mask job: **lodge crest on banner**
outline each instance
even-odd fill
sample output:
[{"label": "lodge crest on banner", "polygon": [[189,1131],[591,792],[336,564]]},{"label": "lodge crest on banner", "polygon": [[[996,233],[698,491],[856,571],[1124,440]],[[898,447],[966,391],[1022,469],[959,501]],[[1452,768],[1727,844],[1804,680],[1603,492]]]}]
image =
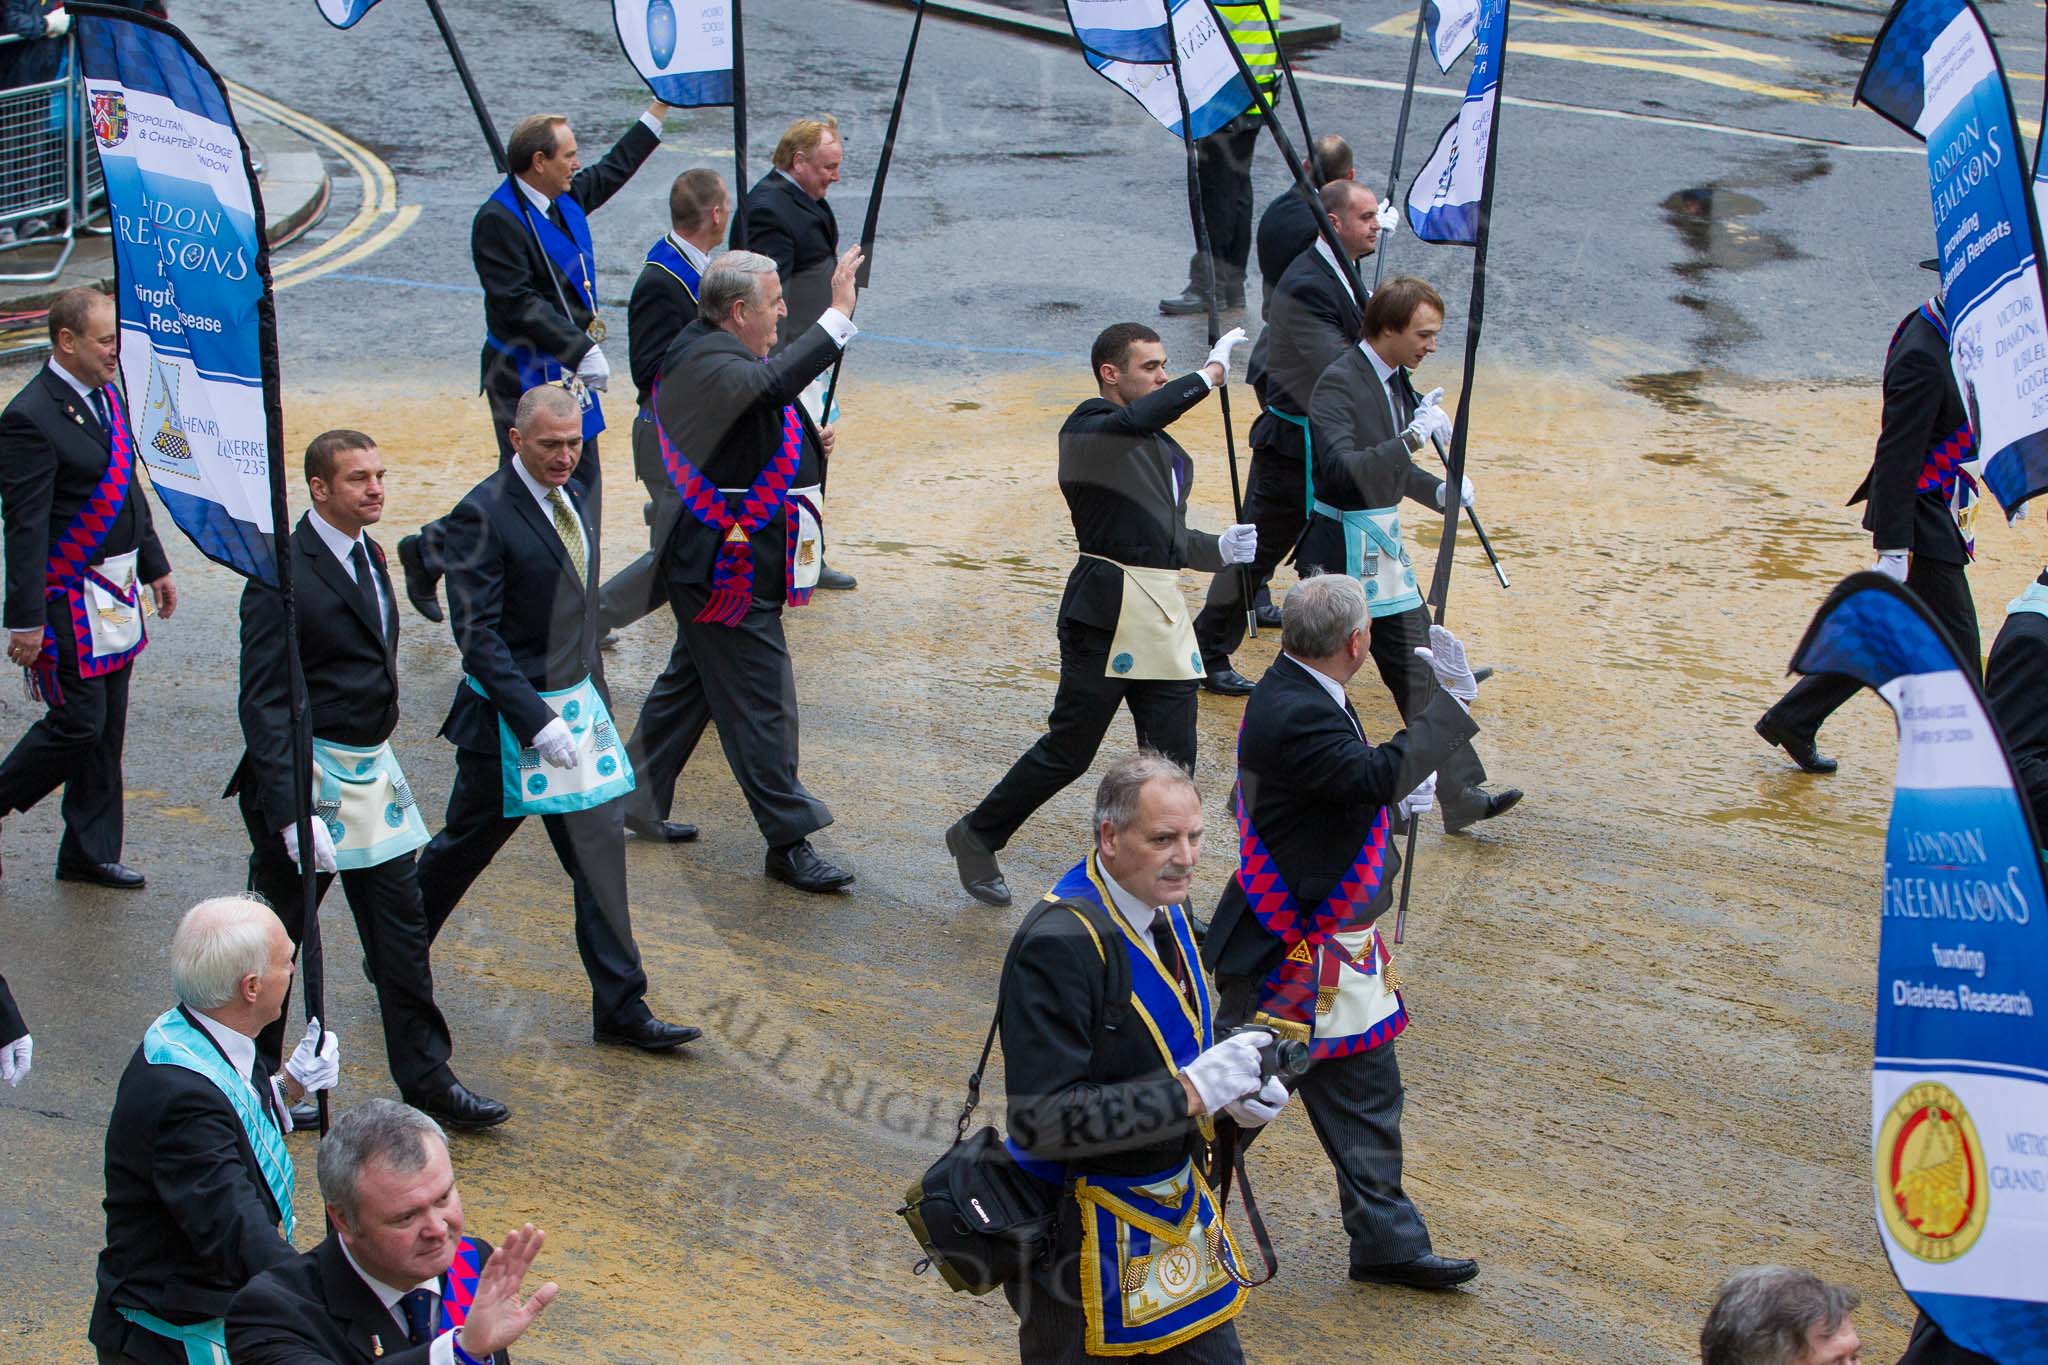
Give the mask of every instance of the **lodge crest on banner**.
[{"label": "lodge crest on banner", "polygon": [[1954,1261],[1969,1251],[1983,1231],[1988,1217],[1987,1167],[1977,1128],[1957,1096],[1949,1087],[1930,1081],[1913,1085],[1898,1098],[1881,1123],[1875,1148],[1878,1203],[1886,1224],[1900,1248],[1920,1260],[1935,1263]]},{"label": "lodge crest on banner", "polygon": [[111,148],[118,146],[126,136],[129,121],[125,95],[120,92],[95,91],[90,96],[91,124],[97,141],[104,147]]}]

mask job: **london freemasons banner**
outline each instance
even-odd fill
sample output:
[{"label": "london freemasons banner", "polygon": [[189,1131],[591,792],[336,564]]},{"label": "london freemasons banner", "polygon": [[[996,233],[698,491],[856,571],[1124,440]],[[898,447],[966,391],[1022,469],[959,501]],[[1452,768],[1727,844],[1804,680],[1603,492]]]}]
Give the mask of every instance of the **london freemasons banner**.
[{"label": "london freemasons banner", "polygon": [[1897,714],[1900,747],[1880,906],[1872,1102],[1871,1174],[1880,1235],[1900,1285],[1952,1341],[2007,1365],[2048,1363],[2048,1072],[2048,912],[2038,835],[1978,686],[1915,594],[1881,574],[1866,572],[1847,578],[1826,600],[1793,659],[1795,671],[1845,673],[1877,691]]},{"label": "london freemasons banner", "polygon": [[1468,90],[1457,115],[1446,125],[1428,161],[1410,185],[1405,207],[1410,226],[1420,240],[1438,243],[1474,244],[1478,241],[1480,210],[1493,144],[1507,32],[1508,0],[1481,0],[1477,21],[1477,49],[1468,81]]},{"label": "london freemasons banner", "polygon": [[657,99],[679,108],[733,105],[735,86],[733,72],[736,28],[733,17],[733,0],[614,0],[615,27],[623,50]]},{"label": "london freemasons banner", "polygon": [[100,156],[111,214],[122,376],[137,449],[158,496],[177,524],[208,558],[275,586],[272,455],[282,441],[274,317],[259,192],[224,87],[204,60],[177,29],[136,11],[73,5],[94,143]]},{"label": "london freemasons banner", "polygon": [[[1205,0],[1171,0],[1170,15],[1172,41],[1178,43],[1180,71],[1189,113],[1185,135],[1167,32],[1169,6],[1165,0],[1096,0],[1068,0],[1068,15],[1089,66],[1138,102],[1156,121],[1176,135],[1203,139],[1246,111],[1254,101],[1237,68],[1228,37]],[[1091,45],[1090,37],[1116,50],[1108,52]],[[1135,59],[1119,58],[1118,53],[1130,53]]]},{"label": "london freemasons banner", "polygon": [[1425,10],[1428,38],[1432,53],[1441,70],[1447,72],[1474,40],[1478,28],[1481,6],[1480,0],[1429,0]]}]

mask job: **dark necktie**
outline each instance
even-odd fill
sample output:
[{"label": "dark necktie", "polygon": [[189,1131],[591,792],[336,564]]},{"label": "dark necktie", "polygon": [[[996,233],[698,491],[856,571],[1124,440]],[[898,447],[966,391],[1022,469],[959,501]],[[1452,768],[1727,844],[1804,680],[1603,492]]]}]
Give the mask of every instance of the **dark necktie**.
[{"label": "dark necktie", "polygon": [[381,589],[368,558],[364,542],[359,538],[352,547],[350,557],[353,566],[357,588],[368,611],[370,621],[376,626],[380,636],[384,633],[383,619],[381,613]]},{"label": "dark necktie", "polygon": [[559,200],[550,201],[547,216],[550,221],[566,235],[569,231],[566,219],[559,206]]},{"label": "dark necktie", "polygon": [[1156,914],[1150,931],[1156,955],[1168,971],[1176,987],[1184,998],[1189,996],[1189,985],[1186,975],[1186,969],[1166,911],[1160,910]]},{"label": "dark necktie", "polygon": [[284,1131],[284,1116],[278,1112],[276,1093],[263,1071],[260,1061],[253,1061],[251,1067],[249,1078],[263,1112],[272,1118],[281,1133]]},{"label": "dark necktie", "polygon": [[415,1289],[402,1296],[399,1305],[405,1318],[410,1342],[415,1345],[427,1344],[434,1338],[434,1326],[435,1294],[427,1289]]},{"label": "dark necktie", "polygon": [[1415,405],[1410,385],[1406,382],[1401,371],[1397,369],[1389,379],[1389,387],[1393,397],[1393,404],[1399,429],[1404,429],[1413,420]]},{"label": "dark necktie", "polygon": [[97,387],[90,391],[89,398],[96,417],[104,432],[111,433],[111,420],[104,387]]}]

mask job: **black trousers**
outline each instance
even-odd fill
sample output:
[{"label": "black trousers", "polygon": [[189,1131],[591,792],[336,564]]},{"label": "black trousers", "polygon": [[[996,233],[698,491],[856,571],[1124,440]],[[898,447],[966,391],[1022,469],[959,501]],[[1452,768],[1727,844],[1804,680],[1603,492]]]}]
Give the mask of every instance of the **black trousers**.
[{"label": "black trousers", "polygon": [[[644,1001],[647,981],[630,925],[621,802],[615,800],[589,810],[542,816],[544,827],[573,888],[576,944],[593,991],[593,1019],[598,1026],[631,1025],[652,1015]],[[458,748],[456,776],[449,796],[445,825],[419,855],[418,878],[431,943],[471,885],[524,820],[504,816],[499,753]]]},{"label": "black trousers", "polygon": [[832,823],[832,812],[804,787],[799,777],[799,719],[792,662],[785,639],[780,606],[755,601],[738,628],[694,622],[710,596],[707,586],[670,579],[667,592],[679,633],[667,667],[643,706],[627,746],[637,777],[636,790],[627,798],[637,819],[668,819],[677,780],[710,722],[715,724],[729,766],[769,847],[791,844]]},{"label": "black trousers", "polygon": [[[1420,604],[1405,612],[1371,620],[1370,654],[1405,723],[1428,703],[1438,686],[1431,668],[1413,652],[1429,644],[1430,613]],[[1446,758],[1438,770],[1438,807],[1446,817],[1484,799],[1484,795],[1475,791],[1486,779],[1485,767],[1468,741],[1462,743]]]},{"label": "black trousers", "polygon": [[[418,880],[414,853],[370,867],[338,873],[358,929],[377,996],[389,1068],[402,1096],[414,1096],[440,1090],[456,1079],[448,1064],[453,1051],[449,1029],[434,999],[427,920]],[[248,886],[273,906],[296,949],[303,938],[305,915],[301,874],[245,787],[239,795],[241,812],[251,840]],[[275,1073],[288,1038],[296,1046],[297,1034],[290,1026],[290,993],[279,1018],[257,1035],[257,1051]],[[317,895],[323,899],[337,875],[321,873],[316,878]],[[331,985],[343,964],[334,956],[322,958]]]},{"label": "black trousers", "polygon": [[[1914,591],[1951,636],[1967,668],[1982,682],[1982,643],[1977,615],[1964,566],[1938,562],[1916,554],[1910,559],[1906,586]],[[1864,688],[1861,682],[1847,675],[1823,673],[1802,677],[1765,714],[1765,720],[1778,729],[1810,742],[1830,715]]]},{"label": "black trousers", "polygon": [[48,617],[58,645],[57,681],[63,695],[26,732],[0,765],[0,816],[28,810],[61,785],[65,788],[61,806],[64,829],[57,855],[57,867],[75,869],[120,861],[124,830],[122,762],[132,665],[92,679],[78,677],[76,652],[66,603],[49,604]]},{"label": "black trousers", "polygon": [[[602,514],[602,487],[597,436],[584,441],[580,460],[572,478],[581,487],[587,516],[593,525],[600,525]],[[501,467],[515,458],[509,437],[520,394],[490,389],[486,393]],[[419,530],[422,564],[436,578],[445,575],[449,566],[446,517],[426,522]]]},{"label": "black trousers", "polygon": [[[1019,1359],[1025,1365],[1081,1365],[1085,1361],[1116,1358],[1090,1355],[1085,1349],[1086,1320],[1080,1292],[1080,1210],[1071,1193],[1062,1196],[1059,1221],[1059,1239],[1051,1265],[1041,1265],[1026,1281],[1006,1283],[1002,1289],[1018,1318]],[[1121,1358],[1169,1362],[1173,1365],[1235,1365],[1245,1359],[1233,1319],[1161,1352]]]},{"label": "black trousers", "polygon": [[1196,754],[1197,683],[1193,680],[1125,680],[1108,672],[1112,632],[1067,620],[1059,626],[1061,674],[1046,734],[1024,753],[967,818],[969,828],[992,850],[1000,850],[1039,807],[1089,770],[1121,704],[1129,707],[1139,745],[1155,749],[1193,771]]},{"label": "black trousers", "polygon": [[[1399,1124],[1405,1101],[1394,1042],[1361,1053],[1317,1063],[1294,1089],[1336,1174],[1342,1220],[1350,1243],[1350,1264],[1356,1267],[1397,1264],[1431,1253],[1427,1227],[1402,1186],[1402,1146]],[[1258,984],[1249,978],[1218,978],[1219,1023],[1237,1024],[1249,1019]],[[1245,1131],[1242,1138],[1248,1145],[1264,1128]]]},{"label": "black trousers", "polygon": [[[1236,122],[1196,142],[1202,207],[1216,264],[1218,285],[1242,290],[1254,236],[1254,212],[1251,167],[1263,126],[1254,120],[1249,127],[1239,127]],[[1189,287],[1198,292],[1206,290],[1207,278],[1199,238],[1190,264]]]},{"label": "black trousers", "polygon": [[[650,547],[602,585],[600,597],[600,620],[605,629],[623,628],[658,610],[667,601],[667,591],[657,552]],[[656,509],[666,500],[680,500],[659,461],[655,425],[636,415],[633,421],[632,436],[636,476],[645,487]],[[650,527],[656,515],[649,513]]]},{"label": "black trousers", "polygon": [[[1288,555],[1306,527],[1308,516],[1302,459],[1281,454],[1275,447],[1254,447],[1243,504],[1243,520],[1258,527],[1258,549],[1248,568],[1255,602],[1267,586],[1276,567]],[[1212,673],[1230,667],[1230,658],[1245,637],[1246,611],[1241,588],[1244,575],[1236,565],[1213,575],[1203,609],[1196,616],[1194,627],[1205,670]]]}]

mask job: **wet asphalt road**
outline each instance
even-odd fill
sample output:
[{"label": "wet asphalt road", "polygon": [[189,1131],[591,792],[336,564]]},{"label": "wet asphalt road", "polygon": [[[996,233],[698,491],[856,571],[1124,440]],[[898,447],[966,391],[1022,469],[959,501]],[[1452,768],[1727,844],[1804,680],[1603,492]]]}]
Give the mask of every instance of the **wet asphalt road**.
[{"label": "wet asphalt road", "polygon": [[[1188,247],[1177,148],[1067,50],[933,20],[904,125],[846,400],[888,480],[850,477],[842,543],[867,586],[796,624],[808,773],[841,816],[823,842],[860,866],[859,893],[828,908],[762,885],[757,840],[710,745],[693,762],[681,812],[707,831],[693,851],[631,850],[636,918],[659,1010],[713,1031],[699,1056],[655,1062],[590,1049],[561,881],[536,830],[520,836],[465,908],[438,963],[463,1077],[516,1107],[510,1128],[457,1149],[477,1228],[546,1219],[566,1292],[531,1359],[988,1358],[1004,1349],[1004,1313],[905,1278],[908,1245],[886,1208],[945,1136],[1010,919],[964,912],[933,837],[1029,739],[1050,696],[1047,640],[1068,551],[1043,461],[1094,331],[1179,290]],[[1827,446],[1826,478],[1776,473],[1769,577],[1823,581],[1861,552],[1827,509],[1868,444],[1833,393],[1868,381],[1894,320],[1925,290],[1929,229],[1918,151],[1848,97],[1879,11],[1854,3],[1538,5],[1517,5],[1505,91],[1503,140],[1480,404],[1536,433],[1547,454],[1503,465],[1496,539],[1536,571],[1548,552],[1637,585],[1713,580],[1727,543],[1652,536],[1718,514],[1712,498],[1664,514],[1612,509],[1618,552],[1535,519],[1578,496],[1571,442],[1624,438],[1674,465],[1755,445],[1780,470]],[[1830,894],[1830,880],[1864,874],[1882,793],[1811,811],[1777,777],[1694,767],[1671,800],[1709,832],[1666,837],[1649,796],[1615,814],[1606,779],[1584,775],[1646,676],[1598,633],[1587,650],[1608,715],[1566,724],[1530,705],[1501,765],[1556,794],[1519,865],[1506,841],[1459,853],[1458,915],[1573,902],[1593,882],[1655,908],[1613,978],[1583,983],[1623,1059],[1531,1083],[1515,1059],[1552,986],[1502,991],[1498,961],[1447,959],[1436,1022],[1489,1057],[1473,1077],[1434,1061],[1428,1034],[1403,1046],[1450,1174],[1416,1174],[1453,1249],[1502,1255],[1492,1299],[1366,1299],[1374,1330],[1269,1312],[1246,1336],[1269,1359],[1337,1349],[1369,1359],[1677,1359],[1715,1271],[1786,1244],[1877,1293],[1852,1132],[1723,1135],[1697,1177],[1717,1198],[1711,1250],[1689,1251],[1688,1095],[1700,1074],[1779,1097],[1810,1030],[1849,1067],[1827,1083],[1855,1100],[1859,957],[1839,942],[1772,944],[1826,995],[1752,1083],[1709,1046],[1702,1072],[1636,1036],[1716,914],[1645,870],[1707,857],[1715,892],[1739,899],[1770,881],[1721,845],[1730,819],[1796,842],[1761,904]],[[144,661],[130,730],[130,854],[152,889],[129,897],[49,884],[55,807],[6,822],[0,958],[40,1041],[31,1083],[0,1096],[0,1360],[78,1360],[97,1238],[98,1145],[114,1077],[165,993],[161,944],[185,904],[240,883],[240,821],[217,794],[235,763],[233,581],[169,540],[189,600]],[[466,249],[471,212],[493,183],[483,145],[422,5],[390,0],[351,34],[333,33],[305,3],[184,1],[176,13],[224,74],[344,132],[388,163],[417,220],[380,251],[279,290],[290,446],[342,423],[379,432],[401,473],[387,539],[446,506],[487,468],[488,438],[473,389],[480,308]],[[849,169],[833,200],[851,238],[893,89],[908,13],[860,0],[759,0],[747,10],[755,177],[786,117],[829,107],[845,122]],[[612,38],[607,6],[448,4],[501,128],[529,109],[562,109],[596,151],[645,103]],[[1401,77],[1412,10],[1328,0],[1347,36],[1301,63],[1314,125],[1350,134],[1373,183],[1383,181],[1398,96],[1371,84]],[[1517,1222],[1503,1193],[1528,1130],[1589,1093],[1624,1135],[1583,1134],[1582,1178],[1618,1180],[1626,1209]],[[732,164],[725,111],[673,115],[666,148],[595,220],[604,294],[622,303],[675,171]],[[401,748],[432,812],[448,787],[447,748],[433,737],[457,668],[445,633],[407,617]],[[348,1039],[353,1093],[386,1093],[374,1019],[339,896],[327,904],[335,1021]],[[1824,581],[1792,582],[1774,643],[1726,674],[1680,643],[1657,666],[1759,700]],[[1293,1263],[1324,1270],[1343,1253],[1300,1123],[1273,1158],[1302,1179]],[[1395,238],[1390,266],[1430,276],[1453,303],[1436,380],[1454,384],[1470,253]],[[1071,791],[1016,844],[1011,877],[1023,897],[1070,861],[1080,795]],[[2042,98],[2039,7],[1989,9],[2028,121]],[[610,670],[630,707],[666,650],[658,622],[632,633]],[[1544,625],[1489,597],[1480,623],[1533,661]],[[1406,164],[1420,166],[1455,97],[1418,98]],[[279,259],[314,251],[354,213],[361,185],[340,176],[326,224]],[[1778,981],[1727,988],[1770,1020],[1812,983]],[[1749,1157],[1781,1200],[1757,1213],[1726,1202]],[[1236,709],[1204,703],[1204,756],[1225,753]],[[1664,762],[1629,735],[1619,761],[1652,790]],[[1161,325],[1182,359],[1203,348],[1198,319]],[[1881,1340],[1903,1339],[1897,1294],[1870,1310]],[[636,530],[623,497],[606,526],[612,560]],[[1525,925],[1526,945],[1554,969],[1572,951]],[[1712,788],[1760,780],[1764,817]],[[1270,146],[1256,166],[1261,204],[1284,184]],[[1598,1254],[1520,1243],[1588,1230]],[[1218,476],[1201,489],[1208,525],[1226,515]],[[1716,468],[1715,497],[1755,480]],[[308,1153],[299,1213],[314,1226]]]}]

